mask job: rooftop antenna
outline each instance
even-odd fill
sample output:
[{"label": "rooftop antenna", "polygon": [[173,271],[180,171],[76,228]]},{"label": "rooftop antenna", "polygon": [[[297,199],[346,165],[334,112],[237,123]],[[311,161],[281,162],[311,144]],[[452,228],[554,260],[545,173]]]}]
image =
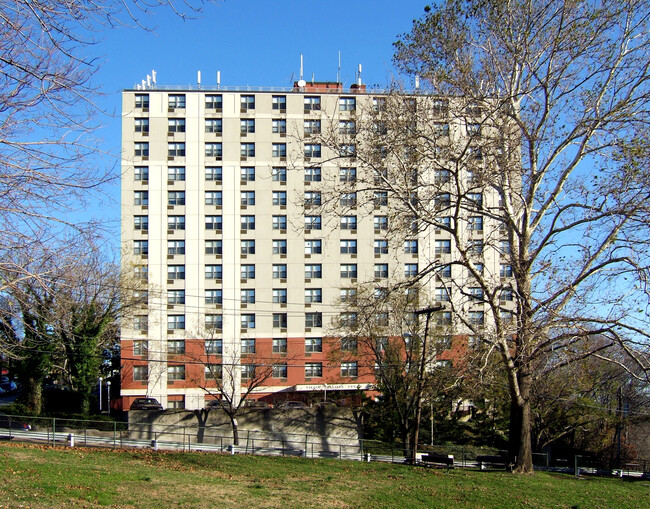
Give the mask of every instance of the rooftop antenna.
[{"label": "rooftop antenna", "polygon": [[142,88],[143,90],[146,89],[146,81],[143,79],[141,82]]},{"label": "rooftop antenna", "polygon": [[152,78],[152,82],[155,89],[156,83],[156,74],[157,74],[155,70],[152,70],[151,73]]},{"label": "rooftop antenna", "polygon": [[362,80],[361,76],[362,72],[362,66],[360,63],[358,66],[358,86],[360,87],[362,84]]},{"label": "rooftop antenna", "polygon": [[415,87],[416,91],[418,91],[420,87],[420,79],[419,75],[415,75]]},{"label": "rooftop antenna", "polygon": [[151,88],[151,76],[149,75],[148,74],[146,78],[147,80],[147,87],[150,88]]},{"label": "rooftop antenna", "polygon": [[337,79],[337,83],[339,83],[341,82],[340,78],[341,66],[341,52],[339,49],[338,54],[338,64]]},{"label": "rooftop antenna", "polygon": [[199,69],[197,72],[197,83],[199,89],[201,86],[201,72]]},{"label": "rooftop antenna", "polygon": [[316,74],[312,73],[312,85],[315,81],[315,75]]},{"label": "rooftop antenna", "polygon": [[301,52],[300,57],[300,80],[303,80],[303,55]]},{"label": "rooftop antenna", "polygon": [[220,71],[217,71],[217,89],[221,88],[220,87],[221,77]]}]

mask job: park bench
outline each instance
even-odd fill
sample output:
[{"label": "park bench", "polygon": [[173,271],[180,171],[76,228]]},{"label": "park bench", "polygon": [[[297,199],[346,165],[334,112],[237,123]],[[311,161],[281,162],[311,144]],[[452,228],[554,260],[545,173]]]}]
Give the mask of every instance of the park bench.
[{"label": "park bench", "polygon": [[422,455],[421,460],[422,464],[429,466],[441,465],[446,467],[448,472],[454,465],[454,456],[449,454],[426,453]]},{"label": "park bench", "polygon": [[479,455],[476,459],[478,466],[480,470],[484,470],[490,467],[494,468],[497,467],[512,470],[513,465],[506,456],[496,455]]}]

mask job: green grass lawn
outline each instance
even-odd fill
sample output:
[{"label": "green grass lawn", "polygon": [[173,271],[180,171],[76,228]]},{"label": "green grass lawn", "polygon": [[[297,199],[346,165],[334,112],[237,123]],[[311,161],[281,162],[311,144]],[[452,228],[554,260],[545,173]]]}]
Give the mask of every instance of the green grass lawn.
[{"label": "green grass lawn", "polygon": [[199,453],[174,453],[146,450],[70,449],[2,442],[0,446],[0,471],[4,480],[0,484],[0,507],[94,507],[101,506],[163,509],[170,506],[193,507],[266,507],[275,508],[334,507],[339,508],[528,507],[633,508],[650,507],[650,482],[597,478],[576,479],[567,475],[540,473],[530,476],[521,476],[500,472],[486,472],[417,468],[407,466],[334,460],[321,460]]}]

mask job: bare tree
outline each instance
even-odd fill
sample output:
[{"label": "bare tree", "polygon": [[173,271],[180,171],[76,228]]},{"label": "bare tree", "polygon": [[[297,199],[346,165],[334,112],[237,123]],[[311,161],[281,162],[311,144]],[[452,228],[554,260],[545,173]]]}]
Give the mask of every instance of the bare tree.
[{"label": "bare tree", "polygon": [[[95,131],[99,126],[98,109],[94,101],[99,92],[91,82],[98,65],[97,60],[90,55],[96,39],[104,29],[137,25],[145,29],[140,20],[152,10],[167,7],[183,17],[196,14],[203,0],[112,0],[108,1],[86,0],[2,0],[0,4],[0,266],[2,273],[30,277],[25,266],[8,262],[8,253],[21,250],[27,253],[39,253],[47,259],[58,254],[50,249],[53,240],[73,230],[81,231],[92,226],[72,218],[71,213],[83,211],[88,199],[96,198],[104,183],[116,177],[114,170],[118,157],[103,150]],[[6,288],[8,280],[0,279],[0,292]]]}]

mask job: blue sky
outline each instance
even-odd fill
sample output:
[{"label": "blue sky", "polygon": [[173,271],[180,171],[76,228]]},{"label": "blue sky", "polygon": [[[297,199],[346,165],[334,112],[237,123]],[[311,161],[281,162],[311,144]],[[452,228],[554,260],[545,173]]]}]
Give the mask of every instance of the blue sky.
[{"label": "blue sky", "polygon": [[[216,85],[217,70],[221,71],[221,86],[242,86],[289,87],[299,77],[301,52],[303,54],[305,79],[336,81],[339,55],[341,51],[341,79],[346,87],[354,82],[358,64],[362,64],[362,81],[369,85],[385,86],[394,76],[391,61],[393,43],[399,34],[409,31],[413,20],[422,15],[425,1],[405,0],[346,1],[332,0],[226,0],[213,5],[206,5],[200,18],[184,21],[168,10],[159,9],[155,14],[143,17],[143,23],[154,28],[153,32],[125,27],[118,28],[96,35],[102,40],[88,49],[89,56],[98,58],[102,65],[94,80],[104,93],[98,103],[109,114],[102,120],[105,126],[99,134],[107,151],[118,155],[120,142],[120,91],[132,87],[156,69],[158,85],[192,85],[196,84],[197,70],[201,70],[203,85]],[[104,201],[100,214],[105,219],[119,221],[119,184],[115,183],[107,191],[112,200]]]}]

